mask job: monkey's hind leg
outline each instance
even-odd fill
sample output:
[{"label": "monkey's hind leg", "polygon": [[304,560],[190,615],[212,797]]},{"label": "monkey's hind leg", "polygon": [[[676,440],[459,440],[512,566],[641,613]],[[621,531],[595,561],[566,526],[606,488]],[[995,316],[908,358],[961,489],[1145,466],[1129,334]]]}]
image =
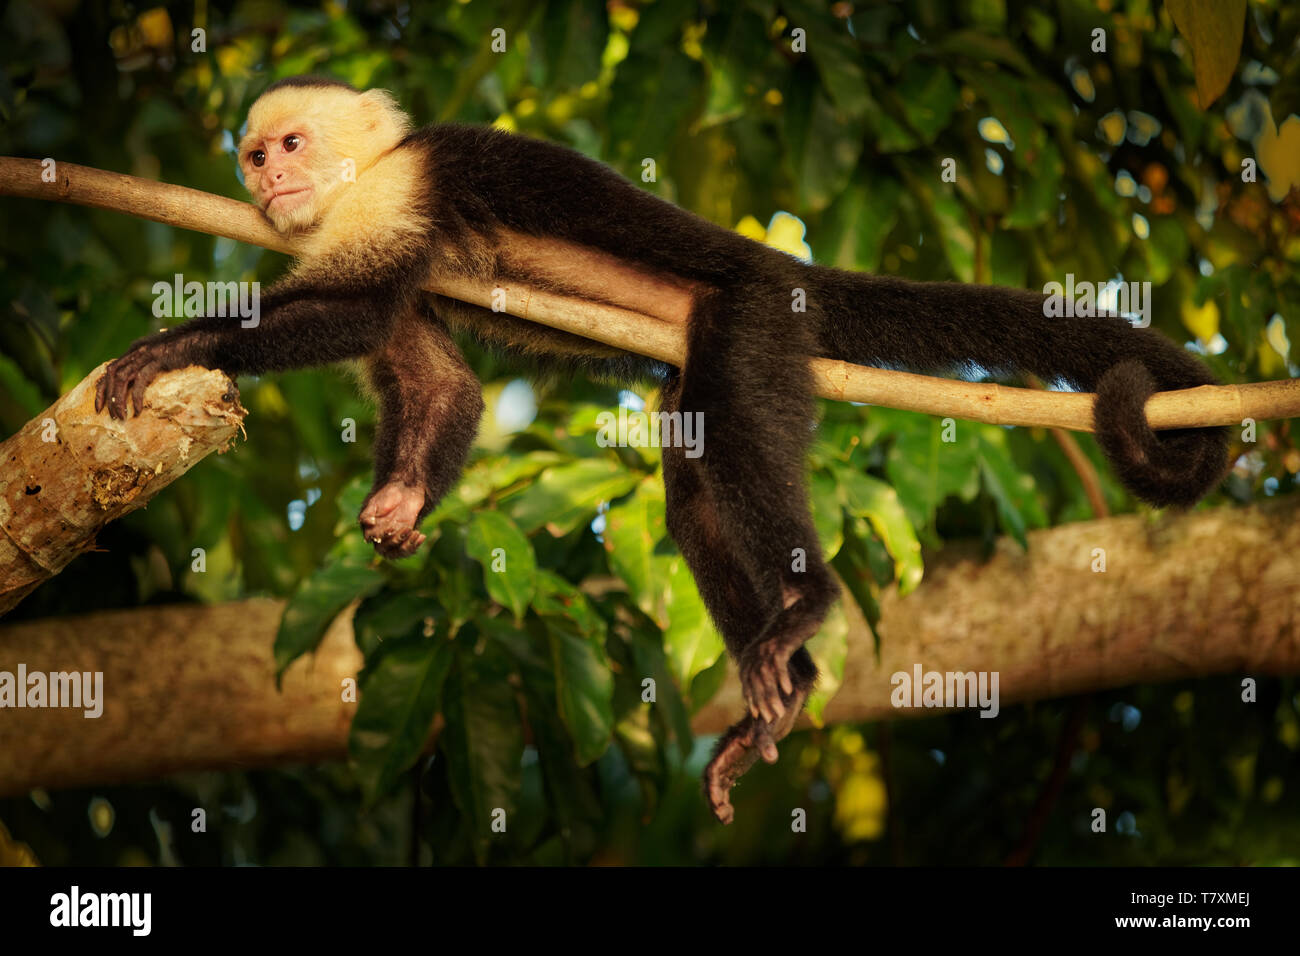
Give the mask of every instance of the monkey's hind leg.
[{"label": "monkey's hind leg", "polygon": [[[722,518],[710,492],[702,462],[686,458],[683,448],[669,446],[662,448],[668,528],[691,569],[702,597],[732,656],[741,660],[745,649],[781,611],[781,601],[773,594],[765,595],[756,588],[748,570],[723,532]],[[794,691],[785,697],[785,715],[771,723],[750,714],[729,729],[720,739],[703,774],[703,788],[710,808],[722,824],[730,823],[735,813],[729,798],[731,787],[761,757],[769,763],[777,761],[776,743],[789,733],[816,681],[816,668],[805,649],[795,651],[789,663]],[[681,378],[673,378],[662,390],[662,409],[670,415],[680,410]]]},{"label": "monkey's hind leg", "polygon": [[716,511],[720,533],[764,603],[766,615],[760,627],[730,639],[751,715],[773,725],[787,714],[786,699],[797,694],[796,676],[789,666],[793,654],[816,633],[840,589],[824,562],[808,503],[805,456],[816,414],[807,364],[801,357],[812,353],[806,326],[781,319],[779,308],[790,299],[788,289],[778,275],[769,281],[747,281],[699,299],[691,318],[680,402],[683,411],[703,413],[701,469],[704,485]]},{"label": "monkey's hind leg", "polygon": [[425,540],[416,526],[460,477],[478,426],[483,407],[480,385],[442,324],[435,316],[414,310],[398,319],[388,343],[365,360],[366,376],[379,404],[379,421],[375,442],[375,476],[373,485],[358,519],[367,540],[386,558],[411,556]]}]

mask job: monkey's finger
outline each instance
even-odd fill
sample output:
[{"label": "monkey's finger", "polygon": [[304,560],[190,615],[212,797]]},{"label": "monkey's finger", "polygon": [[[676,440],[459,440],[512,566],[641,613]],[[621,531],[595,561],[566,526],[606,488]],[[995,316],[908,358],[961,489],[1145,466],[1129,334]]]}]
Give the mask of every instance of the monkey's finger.
[{"label": "monkey's finger", "polygon": [[390,533],[391,537],[386,537],[383,546],[383,555],[391,559],[406,557],[414,553],[419,544],[415,540],[419,533],[412,528]]},{"label": "monkey's finger", "polygon": [[784,716],[785,712],[785,707],[776,684],[774,683],[768,688],[769,694],[768,698],[769,712],[773,715],[770,719],[774,722]]},{"label": "monkey's finger", "polygon": [[772,682],[772,684],[768,691],[771,695],[772,707],[772,713],[775,713],[777,718],[785,717],[785,702],[781,696],[781,688],[777,686],[776,682]]},{"label": "monkey's finger", "polygon": [[778,751],[769,726],[764,723],[756,726],[754,733],[754,743],[764,761],[770,764],[776,763],[778,759]]},{"label": "monkey's finger", "polygon": [[106,387],[106,405],[110,417],[120,420],[125,418],[125,406],[119,396],[123,389],[121,376],[120,372],[111,372],[109,381]]},{"label": "monkey's finger", "polygon": [[769,662],[764,667],[764,678],[763,689],[766,697],[767,711],[772,716],[765,718],[773,722],[784,715],[785,709],[779,687],[778,667],[775,663]]},{"label": "monkey's finger", "polygon": [[113,399],[117,381],[116,361],[109,365],[99,383],[97,393],[97,406],[102,410],[106,410],[111,417],[116,418],[120,417],[117,413],[117,406]]},{"label": "monkey's finger", "polygon": [[729,801],[725,801],[721,804],[714,807],[714,814],[721,824],[728,825],[734,821],[734,810]]},{"label": "monkey's finger", "polygon": [[146,390],[161,369],[160,363],[151,362],[138,372],[134,381],[131,391],[131,398],[134,409],[134,413],[137,417],[143,410],[145,406],[144,397]]},{"label": "monkey's finger", "polygon": [[730,781],[725,774],[715,772],[713,767],[706,769],[707,785],[707,798],[711,809],[716,818],[725,826],[733,821],[735,812],[729,800]]},{"label": "monkey's finger", "polygon": [[790,674],[788,662],[780,667],[780,686],[786,695],[791,696],[794,694],[794,686]]},{"label": "monkey's finger", "polygon": [[129,407],[130,390],[135,377],[135,370],[134,365],[129,356],[118,361],[117,367],[112,370],[112,379],[108,391],[108,398],[110,414],[119,419],[127,418]]},{"label": "monkey's finger", "polygon": [[133,375],[121,374],[117,377],[109,399],[116,417],[120,419],[127,419],[129,412],[129,405],[130,387],[134,379]]}]

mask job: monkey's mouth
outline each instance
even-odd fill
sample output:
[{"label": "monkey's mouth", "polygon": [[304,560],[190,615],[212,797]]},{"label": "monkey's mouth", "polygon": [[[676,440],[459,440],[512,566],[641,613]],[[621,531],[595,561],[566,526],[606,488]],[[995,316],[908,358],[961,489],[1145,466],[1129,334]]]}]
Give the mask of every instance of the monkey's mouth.
[{"label": "monkey's mouth", "polygon": [[[277,201],[288,199],[287,205],[295,205],[303,199],[311,190],[309,186],[296,189],[284,190],[274,193],[267,202],[266,207],[269,210]],[[293,199],[290,197],[301,197],[298,199]],[[281,207],[287,204],[282,202]]]}]

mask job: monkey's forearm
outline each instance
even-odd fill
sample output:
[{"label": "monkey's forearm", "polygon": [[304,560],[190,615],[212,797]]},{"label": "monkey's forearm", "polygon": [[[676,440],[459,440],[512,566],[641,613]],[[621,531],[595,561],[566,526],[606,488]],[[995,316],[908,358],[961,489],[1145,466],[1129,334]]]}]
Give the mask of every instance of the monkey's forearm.
[{"label": "monkey's forearm", "polygon": [[163,372],[194,365],[221,370],[232,376],[318,366],[361,357],[380,349],[389,338],[397,305],[393,294],[377,289],[371,294],[352,293],[335,297],[272,295],[272,306],[246,328],[239,318],[199,317],[177,328],[139,339],[124,356],[111,363],[98,386],[96,410],[107,408],[115,417],[125,417],[129,402],[139,414],[149,382]]},{"label": "monkey's forearm", "polygon": [[391,335],[394,309],[387,296],[295,299],[262,315],[256,325],[244,327],[242,322],[225,319],[201,318],[177,329],[176,349],[189,363],[218,368],[232,375],[246,373],[255,374],[316,366],[362,357],[380,349]]}]

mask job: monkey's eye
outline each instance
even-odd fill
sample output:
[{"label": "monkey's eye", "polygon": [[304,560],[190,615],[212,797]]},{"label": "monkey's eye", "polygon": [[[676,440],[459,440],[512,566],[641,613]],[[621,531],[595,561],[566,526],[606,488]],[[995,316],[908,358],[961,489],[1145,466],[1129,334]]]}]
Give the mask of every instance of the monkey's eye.
[{"label": "monkey's eye", "polygon": [[263,150],[254,150],[250,155],[250,160],[255,167],[262,167],[264,164],[267,156]]},{"label": "monkey's eye", "polygon": [[286,152],[293,152],[300,144],[300,137],[295,134],[290,134],[284,138],[283,145]]}]

